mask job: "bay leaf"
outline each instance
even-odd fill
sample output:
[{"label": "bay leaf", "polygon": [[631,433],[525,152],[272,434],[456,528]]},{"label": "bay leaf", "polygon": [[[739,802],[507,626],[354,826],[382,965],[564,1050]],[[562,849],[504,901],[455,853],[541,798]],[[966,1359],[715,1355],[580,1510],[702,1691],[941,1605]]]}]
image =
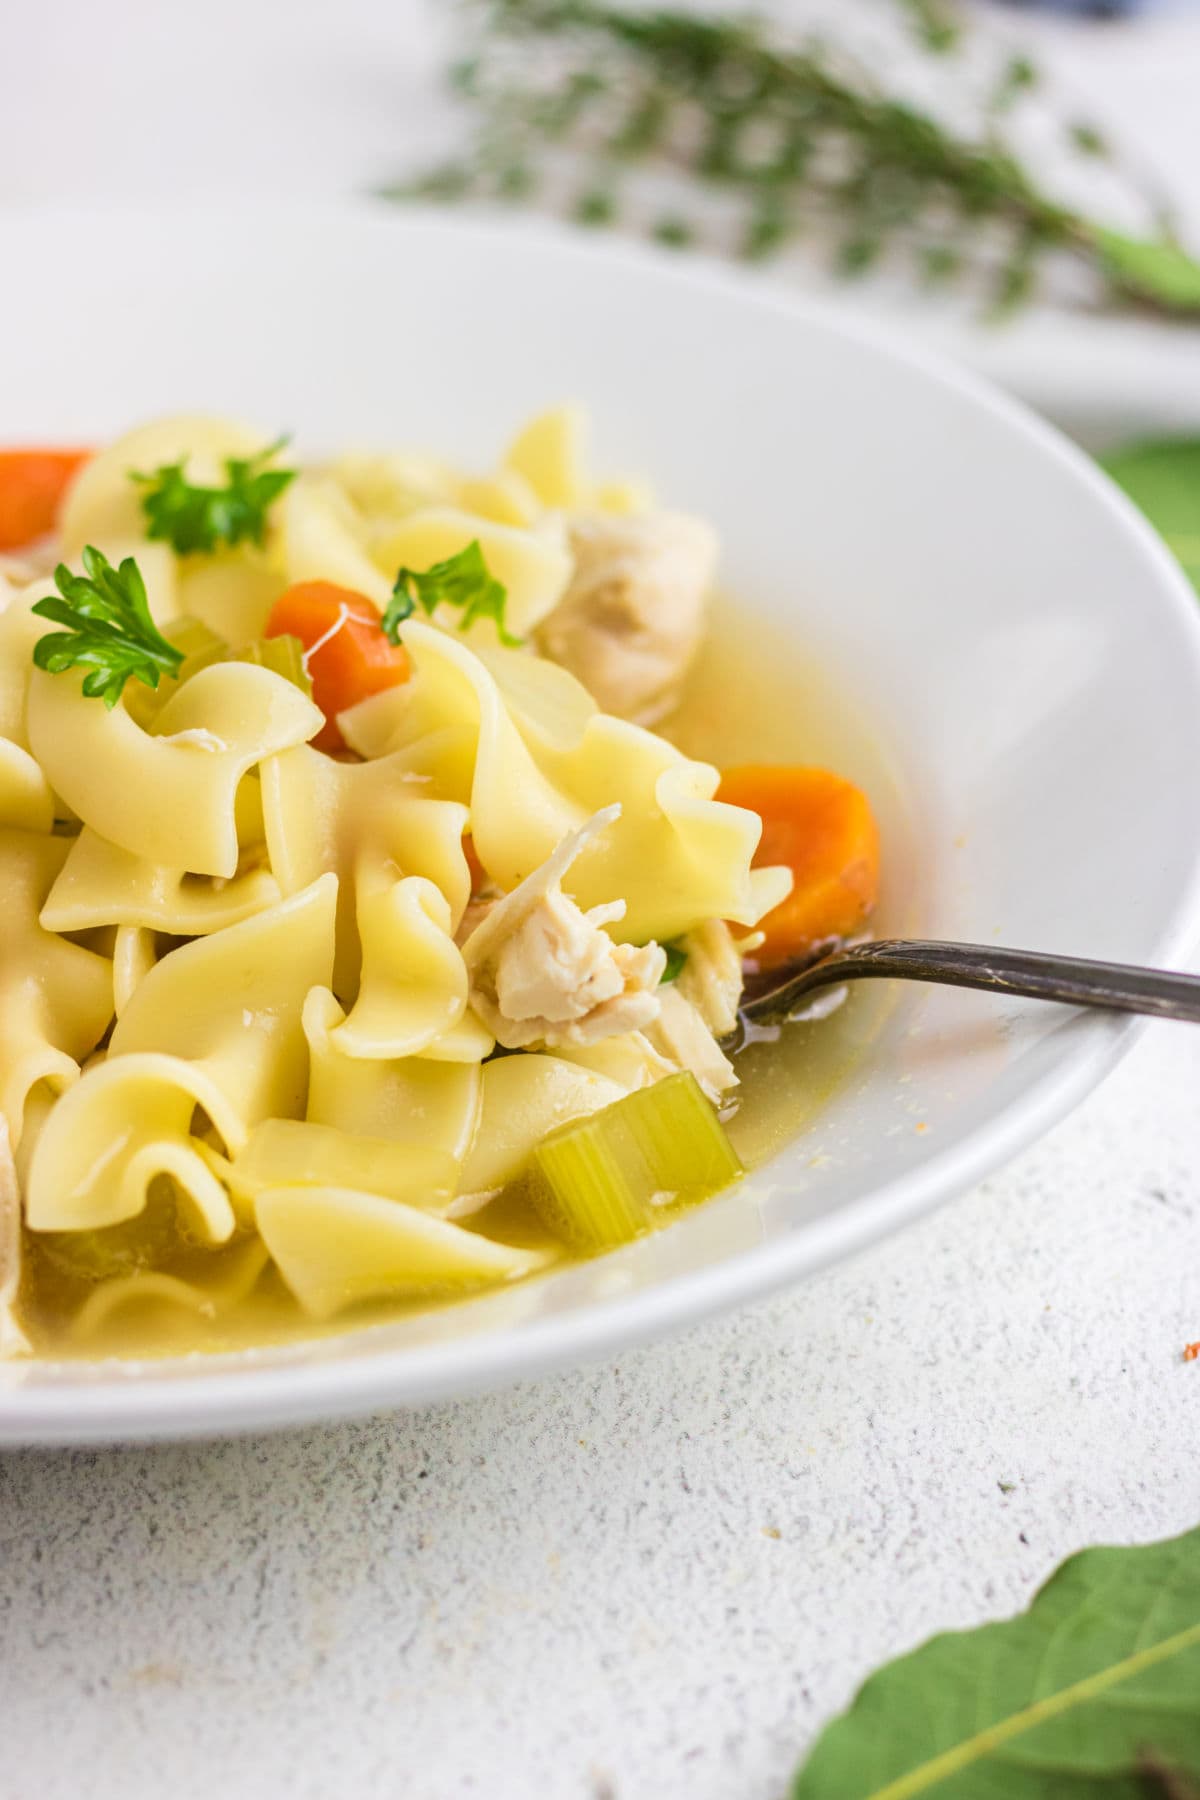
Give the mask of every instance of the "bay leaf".
[{"label": "bay leaf", "polygon": [[794,1783],[791,1800],[908,1800],[927,1795],[947,1800],[1165,1800],[1192,1792],[1200,1775],[1200,1529],[1145,1547],[1089,1549],[1063,1563],[1020,1616],[971,1631],[939,1635],[869,1678],[846,1713],[828,1725]]}]

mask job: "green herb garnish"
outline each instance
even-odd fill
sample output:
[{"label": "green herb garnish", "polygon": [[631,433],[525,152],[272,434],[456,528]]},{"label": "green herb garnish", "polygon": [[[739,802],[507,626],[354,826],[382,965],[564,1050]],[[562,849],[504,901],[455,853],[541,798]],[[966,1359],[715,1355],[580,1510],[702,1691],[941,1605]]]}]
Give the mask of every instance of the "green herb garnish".
[{"label": "green herb garnish", "polygon": [[79,666],[88,670],[81,688],[86,697],[102,697],[109,711],[116,705],[130,676],[155,689],[163,673],[176,678],[185,656],[158,631],[150,614],[143,578],[134,558],[126,558],[116,569],[98,549],[88,545],[81,554],[86,575],[74,575],[65,564],[59,564],[53,577],[61,597],[49,596],[35,603],[32,611],[67,628],[38,639],[32,657],[38,668],[57,674]]},{"label": "green herb garnish", "polygon": [[161,466],[152,473],[131,472],[130,479],[145,488],[141,503],[147,522],[147,536],[153,540],[167,540],[179,554],[211,552],[220,546],[233,546],[246,541],[260,546],[264,541],[267,510],[296,476],[297,471],[266,466],[288,441],[284,436],[251,458],[225,458],[226,484],[221,487],[204,487],[188,481],[185,460]]},{"label": "green herb garnish", "polygon": [[490,574],[478,538],[460,552],[422,572],[401,567],[396,578],[393,593],[382,620],[382,629],[393,644],[400,643],[400,625],[414,614],[418,603],[430,617],[441,604],[461,608],[458,630],[464,631],[478,618],[492,618],[502,644],[517,648],[524,640],[509,633],[505,624],[506,587]]},{"label": "green herb garnish", "polygon": [[683,971],[689,959],[687,951],[678,944],[668,943],[662,946],[666,953],[666,965],[659,985],[667,985],[675,982]]}]

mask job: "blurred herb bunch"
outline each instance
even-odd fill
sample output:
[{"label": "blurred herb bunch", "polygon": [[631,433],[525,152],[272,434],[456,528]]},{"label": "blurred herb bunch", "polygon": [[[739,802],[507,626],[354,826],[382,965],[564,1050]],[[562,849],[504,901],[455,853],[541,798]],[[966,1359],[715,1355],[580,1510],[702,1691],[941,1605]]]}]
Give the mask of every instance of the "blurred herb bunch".
[{"label": "blurred herb bunch", "polygon": [[1039,73],[1027,57],[1004,50],[980,82],[973,48],[970,79],[964,74],[967,40],[956,8],[942,0],[887,0],[926,75],[938,64],[956,111],[912,98],[914,54],[867,57],[832,37],[790,35],[784,27],[742,15],[593,4],[588,0],[462,0],[465,52],[449,71],[453,86],[474,112],[468,153],[384,191],[392,198],[539,200],[587,225],[631,224],[680,249],[696,242],[764,259],[804,235],[816,235],[846,277],[864,274],[886,254],[908,257],[925,283],[940,286],[967,274],[981,285],[990,312],[1009,313],[1029,296],[1048,257],[1083,269],[1087,302],[1200,318],[1200,265],[1177,243],[1165,208],[1088,123],[1053,119],[1058,147],[1076,159],[1108,163],[1146,221],[1134,234],[1111,228],[1046,191],[1014,145],[1014,123],[1039,89]]}]

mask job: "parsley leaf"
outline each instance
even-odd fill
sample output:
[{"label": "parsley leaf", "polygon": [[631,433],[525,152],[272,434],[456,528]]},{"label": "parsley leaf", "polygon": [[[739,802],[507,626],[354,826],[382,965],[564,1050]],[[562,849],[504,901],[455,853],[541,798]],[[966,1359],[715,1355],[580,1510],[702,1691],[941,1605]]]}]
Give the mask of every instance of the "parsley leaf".
[{"label": "parsley leaf", "polygon": [[459,630],[466,630],[477,618],[488,617],[494,620],[501,643],[516,648],[524,641],[508,632],[504,618],[507,588],[490,574],[478,538],[454,556],[421,572],[402,567],[397,575],[392,597],[382,619],[382,627],[392,644],[400,641],[400,625],[412,615],[419,603],[431,617],[440,603],[462,608]]},{"label": "parsley leaf", "polygon": [[683,971],[689,959],[689,953],[678,944],[668,943],[663,945],[667,960],[659,985],[667,985],[676,981]]},{"label": "parsley leaf", "polygon": [[163,672],[175,679],[184,659],[183,653],[160,634],[150,615],[143,578],[134,558],[126,558],[117,569],[92,545],[81,553],[86,575],[74,575],[65,564],[59,564],[53,577],[60,596],[49,596],[33,604],[33,612],[68,628],[39,638],[32,651],[35,665],[53,674],[77,667],[87,668],[82,692],[89,697],[101,696],[109,711],[116,705],[130,676],[155,689]]},{"label": "parsley leaf", "polygon": [[265,466],[288,442],[284,436],[251,458],[228,458],[224,463],[227,479],[223,487],[205,487],[190,483],[186,474],[186,459],[161,466],[152,473],[131,472],[130,479],[146,488],[141,501],[149,539],[166,539],[178,553],[211,552],[220,545],[234,546],[245,540],[260,546],[264,541],[267,509],[295,478],[297,471]]}]

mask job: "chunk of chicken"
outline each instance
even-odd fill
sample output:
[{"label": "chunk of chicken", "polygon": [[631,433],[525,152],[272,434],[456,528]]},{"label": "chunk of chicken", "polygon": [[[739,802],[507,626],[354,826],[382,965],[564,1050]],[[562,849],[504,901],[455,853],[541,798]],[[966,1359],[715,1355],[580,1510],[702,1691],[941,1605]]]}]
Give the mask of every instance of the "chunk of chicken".
[{"label": "chunk of chicken", "polygon": [[540,652],[578,677],[604,711],[643,725],[653,724],[671,710],[703,633],[706,596],[713,577],[718,547],[715,533],[701,520],[681,514],[655,513],[640,516],[578,515],[570,520],[570,546],[574,559],[574,575],[562,599],[538,628]]},{"label": "chunk of chicken", "polygon": [[561,880],[586,844],[620,815],[619,805],[598,812],[513,891],[490,905],[462,943],[463,956],[469,972],[471,1005],[500,1044],[507,1048],[586,1046],[613,1035],[640,1030],[657,1020],[660,1004],[657,990],[667,962],[664,950],[654,943],[639,947],[615,943],[603,928],[625,916],[621,899],[585,912],[561,890]]},{"label": "chunk of chicken", "polygon": [[664,990],[658,1018],[645,1034],[656,1051],[679,1068],[689,1070],[695,1077],[708,1098],[716,1104],[725,1091],[739,1084],[739,1079],[730,1061],[724,1054],[697,1006],[680,992],[677,983]]},{"label": "chunk of chicken", "polygon": [[742,955],[727,924],[714,918],[686,934],[680,945],[687,958],[675,984],[679,993],[693,1004],[713,1036],[719,1039],[732,1032],[737,1025],[738,1009],[744,985]]}]

